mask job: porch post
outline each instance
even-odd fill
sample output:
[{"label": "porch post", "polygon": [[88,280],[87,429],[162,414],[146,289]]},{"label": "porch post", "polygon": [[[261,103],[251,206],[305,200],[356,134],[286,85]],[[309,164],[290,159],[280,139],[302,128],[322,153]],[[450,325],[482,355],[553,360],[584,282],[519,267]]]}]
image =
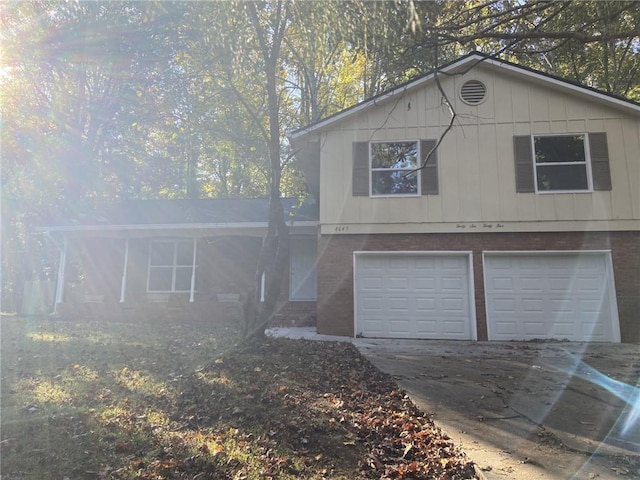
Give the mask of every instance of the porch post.
[{"label": "porch post", "polygon": [[56,289],[54,308],[53,314],[57,313],[57,305],[63,303],[64,291],[65,273],[67,250],[67,237],[65,236],[63,240],[63,247],[60,253],[59,265],[58,269]]},{"label": "porch post", "polygon": [[123,273],[121,282],[120,303],[125,303],[125,298],[127,278],[128,254],[129,256],[129,238],[125,238],[125,251],[124,256]]},{"label": "porch post", "polygon": [[190,288],[190,295],[189,302],[192,303],[194,302],[195,283],[196,277],[196,270],[197,248],[197,239],[195,236],[193,239],[193,251],[192,272]]}]

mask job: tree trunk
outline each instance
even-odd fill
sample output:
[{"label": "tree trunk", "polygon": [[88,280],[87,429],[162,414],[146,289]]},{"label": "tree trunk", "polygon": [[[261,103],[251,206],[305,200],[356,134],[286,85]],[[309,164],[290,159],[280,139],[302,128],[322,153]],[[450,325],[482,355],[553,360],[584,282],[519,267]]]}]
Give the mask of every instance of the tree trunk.
[{"label": "tree trunk", "polygon": [[[270,191],[268,225],[267,233],[264,239],[254,280],[254,286],[245,309],[245,340],[260,339],[264,337],[266,328],[272,320],[276,310],[287,268],[289,256],[289,234],[280,197],[281,193],[280,186],[282,169],[280,140],[279,99],[277,88],[277,69],[280,49],[287,23],[286,12],[283,16],[282,4],[277,4],[275,26],[270,42],[265,42],[265,31],[260,28],[253,5],[250,7],[261,42],[265,66],[269,121],[268,144],[270,167]],[[264,300],[261,299],[263,274],[265,281]]]}]

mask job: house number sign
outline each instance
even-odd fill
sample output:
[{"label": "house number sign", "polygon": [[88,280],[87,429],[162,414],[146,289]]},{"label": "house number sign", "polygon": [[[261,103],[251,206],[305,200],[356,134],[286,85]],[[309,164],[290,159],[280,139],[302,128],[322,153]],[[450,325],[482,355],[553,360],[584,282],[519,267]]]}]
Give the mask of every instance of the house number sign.
[{"label": "house number sign", "polygon": [[479,228],[484,229],[491,229],[495,228],[497,229],[504,228],[504,224],[498,223],[486,223],[478,224],[474,223],[468,224],[464,224],[458,223],[456,226],[457,229],[467,229],[465,228],[475,229]]}]

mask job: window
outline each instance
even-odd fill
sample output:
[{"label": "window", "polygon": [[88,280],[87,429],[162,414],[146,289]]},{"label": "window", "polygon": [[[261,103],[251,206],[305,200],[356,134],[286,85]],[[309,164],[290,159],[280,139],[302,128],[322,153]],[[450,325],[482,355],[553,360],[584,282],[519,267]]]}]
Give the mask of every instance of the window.
[{"label": "window", "polygon": [[534,136],[533,139],[536,191],[540,192],[551,191],[588,191],[592,189],[591,185],[590,170],[588,166],[588,152],[586,140],[586,134],[573,135]]},{"label": "window", "polygon": [[[384,180],[384,175],[391,176],[395,173],[398,174],[398,169],[382,168],[378,167],[375,175],[372,175],[372,145],[376,145],[377,150],[383,150],[380,145],[388,149],[390,145],[395,145],[399,143],[363,142],[353,142],[352,147],[352,196],[373,196],[384,197],[397,194],[381,192],[394,190],[388,186],[384,190],[380,184],[377,190],[372,187],[372,178],[378,180]],[[410,149],[414,151],[415,159],[412,160],[422,169],[407,176],[411,169],[402,170],[401,180],[408,181],[413,193],[402,193],[406,196],[429,195],[439,195],[438,168],[438,151],[434,148],[437,144],[436,140],[428,139],[419,140],[419,148],[416,141],[400,142],[409,145]],[[417,181],[421,182],[419,187],[417,187]],[[529,148],[529,153],[533,149]],[[417,157],[418,153],[422,156]]]},{"label": "window", "polygon": [[191,240],[180,240],[176,241],[154,241],[150,243],[147,289],[150,292],[190,292],[191,288],[191,280],[193,269],[193,256],[194,242]]},{"label": "window", "polygon": [[419,165],[419,150],[417,141],[406,141],[402,142],[370,142],[371,176],[371,195],[376,196],[399,195],[419,195],[419,179],[420,171],[414,171]]}]

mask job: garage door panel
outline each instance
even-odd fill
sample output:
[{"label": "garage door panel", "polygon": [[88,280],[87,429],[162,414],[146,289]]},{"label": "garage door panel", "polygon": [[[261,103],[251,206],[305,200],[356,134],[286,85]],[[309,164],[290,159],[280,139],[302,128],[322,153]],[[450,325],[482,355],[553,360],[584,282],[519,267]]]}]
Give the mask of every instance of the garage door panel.
[{"label": "garage door panel", "polygon": [[493,300],[493,309],[500,312],[511,313],[515,311],[515,301],[512,299],[497,298]]},{"label": "garage door panel", "polygon": [[512,264],[510,268],[518,268],[524,271],[530,271],[534,272],[540,270],[541,266],[539,262],[535,258],[529,257],[525,257],[515,258],[513,256],[511,260]]},{"label": "garage door panel", "polygon": [[421,313],[432,313],[437,312],[437,303],[435,298],[431,297],[425,297],[421,296],[415,298],[415,304],[416,312]]},{"label": "garage door panel", "polygon": [[553,298],[550,300],[551,312],[558,315],[567,313],[576,314],[576,307],[574,303],[570,299],[566,298]]},{"label": "garage door panel", "polygon": [[[381,255],[356,255],[355,309],[357,333],[366,336],[376,336],[406,338],[460,339],[472,339],[469,278],[469,254],[453,255],[436,255],[425,253],[410,255]],[[371,265],[380,266],[376,273],[383,278],[382,283],[368,281],[367,276],[372,272]],[[370,297],[377,297],[379,302],[371,302]]]},{"label": "garage door panel", "polygon": [[535,252],[523,254],[484,254],[485,288],[489,340],[529,340],[539,338],[566,339],[576,341],[614,341],[614,315],[610,302],[612,285],[609,280],[605,254],[580,254],[576,252],[549,254]]},{"label": "garage door panel", "polygon": [[384,283],[381,276],[374,276],[369,274],[365,274],[362,278],[362,290],[365,291],[371,290],[374,291],[379,291],[382,287]]},{"label": "garage door panel", "polygon": [[442,277],[442,290],[446,292],[448,291],[459,292],[464,291],[465,288],[463,284],[467,282],[467,278],[462,276],[463,275],[459,275],[455,277]]},{"label": "garage door panel", "polygon": [[388,320],[389,331],[396,334],[406,332],[410,323],[408,319],[402,320],[394,319]]},{"label": "garage door panel", "polygon": [[431,276],[418,275],[415,277],[414,286],[413,284],[415,290],[423,290],[432,291],[437,288],[437,280],[435,277]]},{"label": "garage door panel", "polygon": [[361,305],[363,310],[370,312],[378,312],[382,310],[384,305],[382,298],[374,296],[368,295],[363,295],[361,298]]},{"label": "garage door panel", "polygon": [[599,299],[584,299],[580,301],[579,310],[586,314],[592,314],[596,316],[601,316],[600,308],[601,310],[602,301]]},{"label": "garage door panel", "polygon": [[446,320],[442,323],[443,327],[443,332],[448,335],[459,335],[459,333],[463,327],[462,322],[460,321],[446,321]]},{"label": "garage door panel", "polygon": [[541,293],[544,289],[544,284],[542,280],[538,277],[515,277],[515,279],[518,283],[520,290],[524,293],[530,294],[535,293]]},{"label": "garage door panel", "polygon": [[576,289],[581,293],[587,294],[587,295],[601,292],[601,283],[598,278],[594,278],[594,276],[589,277],[579,277],[576,281]]},{"label": "garage door panel", "polygon": [[410,289],[410,279],[406,276],[393,276],[395,277],[390,277],[386,279],[386,289],[389,291],[406,291]]},{"label": "garage door panel", "polygon": [[503,321],[495,321],[495,327],[496,333],[506,335],[510,335],[508,334],[515,335],[517,332],[517,326],[516,322],[512,320],[511,321],[505,320]]},{"label": "garage door panel", "polygon": [[548,285],[550,291],[557,293],[569,293],[573,288],[572,279],[568,277],[550,277]]},{"label": "garage door panel", "polygon": [[464,305],[466,299],[458,298],[442,298],[442,310],[445,312],[464,315],[466,314],[466,310]]},{"label": "garage door panel", "polygon": [[393,296],[388,298],[387,304],[389,312],[394,313],[399,313],[408,312],[410,308],[410,301],[408,296]]},{"label": "garage door panel", "polygon": [[429,320],[418,318],[415,323],[416,325],[416,332],[420,337],[420,335],[427,336],[437,335],[438,330],[437,326],[438,322],[435,319]]},{"label": "garage door panel", "polygon": [[[545,312],[545,302],[539,299],[534,299],[524,298],[519,302],[520,308],[516,308],[511,313],[516,316],[520,311],[527,313],[532,313],[539,314]],[[518,304],[518,302],[514,302],[514,304]]]},{"label": "garage door panel", "polygon": [[533,322],[531,321],[523,324],[522,328],[524,335],[529,336],[541,338],[547,334],[547,330],[546,325],[542,322]]},{"label": "garage door panel", "polygon": [[494,291],[501,291],[499,290],[507,291],[511,291],[514,287],[514,279],[512,278],[501,277],[497,277],[492,279],[492,286]]}]

